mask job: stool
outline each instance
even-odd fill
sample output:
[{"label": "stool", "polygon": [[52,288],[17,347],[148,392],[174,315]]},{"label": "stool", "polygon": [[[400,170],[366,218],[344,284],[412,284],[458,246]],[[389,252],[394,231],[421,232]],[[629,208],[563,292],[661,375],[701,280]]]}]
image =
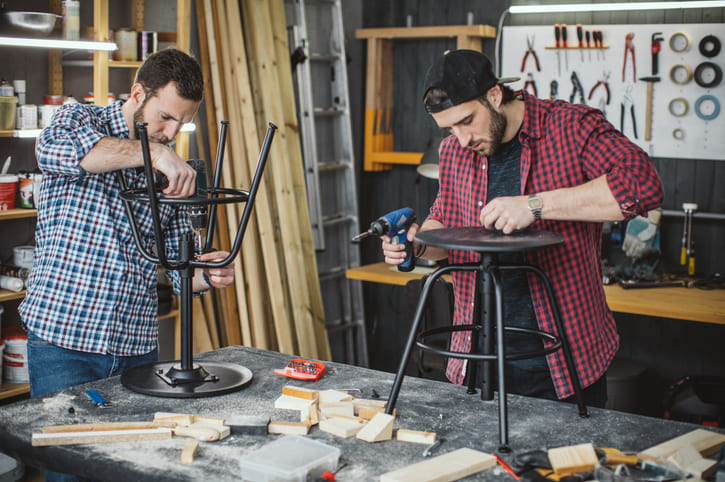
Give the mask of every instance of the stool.
[{"label": "stool", "polygon": [[[480,227],[463,227],[431,230],[418,233],[414,240],[420,244],[452,250],[480,252],[481,258],[478,263],[454,264],[442,267],[430,275],[422,290],[404,352],[387,404],[386,413],[392,414],[403,381],[405,370],[414,345],[423,350],[450,357],[470,360],[468,392],[475,393],[476,373],[476,362],[484,362],[484,368],[481,398],[485,400],[493,400],[492,374],[492,361],[496,361],[499,397],[499,452],[509,452],[506,393],[504,373],[504,360],[517,360],[546,355],[561,349],[570,375],[580,416],[588,416],[576,370],[551,283],[547,275],[537,267],[525,264],[499,264],[497,253],[522,252],[564,244],[564,238],[560,235],[546,231],[524,230],[507,235]],[[543,331],[504,326],[503,301],[501,271],[522,270],[533,273],[542,280],[558,332],[558,336]],[[476,288],[474,306],[474,324],[435,328],[416,334],[432,287],[437,278],[451,271],[470,271],[476,273]],[[551,342],[551,347],[520,353],[505,354],[504,331],[531,334]],[[471,353],[444,350],[425,344],[425,339],[430,336],[459,331],[471,331]],[[484,332],[483,353],[478,353],[478,331]],[[493,331],[494,321],[496,329],[496,341],[497,353],[493,354]]]}]

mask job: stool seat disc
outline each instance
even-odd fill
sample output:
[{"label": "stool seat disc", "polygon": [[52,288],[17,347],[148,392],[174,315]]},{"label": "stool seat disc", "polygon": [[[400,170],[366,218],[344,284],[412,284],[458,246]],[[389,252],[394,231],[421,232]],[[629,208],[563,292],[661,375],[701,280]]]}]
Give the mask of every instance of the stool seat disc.
[{"label": "stool seat disc", "polygon": [[546,231],[528,229],[517,231],[507,235],[500,231],[488,230],[482,227],[455,227],[430,230],[417,233],[415,237],[416,242],[430,246],[454,250],[484,252],[514,252],[531,250],[563,244],[564,240],[562,235]]}]

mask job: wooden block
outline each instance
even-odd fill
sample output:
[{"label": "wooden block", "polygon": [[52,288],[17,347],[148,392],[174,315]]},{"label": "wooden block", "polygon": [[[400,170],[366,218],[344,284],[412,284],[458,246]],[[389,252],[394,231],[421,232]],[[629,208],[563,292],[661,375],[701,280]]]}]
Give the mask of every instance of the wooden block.
[{"label": "wooden block", "polygon": [[319,404],[320,418],[324,419],[336,414],[351,417],[355,417],[354,407],[351,401],[342,401],[344,402],[333,403]]},{"label": "wooden block", "polygon": [[192,463],[197,450],[199,445],[199,440],[192,440],[187,443],[182,452],[181,457],[181,464],[188,464]]},{"label": "wooden block", "polygon": [[703,458],[700,453],[696,450],[692,444],[685,444],[674,453],[668,457],[666,460],[679,468],[683,470],[688,466],[697,462]]},{"label": "wooden block", "polygon": [[334,390],[321,390],[318,395],[318,400],[321,406],[323,404],[340,403],[338,402],[352,401],[353,397],[345,392]]},{"label": "wooden block", "polygon": [[319,422],[319,416],[318,407],[317,403],[314,403],[309,406],[307,411],[300,411],[300,421],[302,422],[306,421],[311,425],[317,425]]},{"label": "wooden block", "polygon": [[702,429],[697,429],[688,433],[665,442],[649,448],[642,452],[647,455],[657,456],[666,459],[686,444],[691,444],[703,457],[707,457],[716,453],[725,442],[725,435]]},{"label": "wooden block", "polygon": [[157,422],[161,421],[166,422],[171,422],[175,423],[180,426],[188,426],[194,423],[194,419],[193,415],[187,414],[183,414],[164,412],[158,412],[154,414],[154,422]]},{"label": "wooden block", "polygon": [[592,443],[578,445],[554,448],[548,450],[548,457],[554,471],[558,474],[568,474],[588,471],[592,471],[597,463],[598,459]]},{"label": "wooden block", "polygon": [[436,439],[436,433],[432,432],[419,431],[415,430],[403,429],[398,429],[396,436],[397,441],[401,441],[429,445],[433,444]]},{"label": "wooden block", "polygon": [[354,399],[353,403],[355,410],[355,415],[367,419],[371,419],[378,413],[385,413],[385,409],[387,405],[387,401],[380,400],[358,399]]},{"label": "wooden block", "polygon": [[277,399],[275,400],[274,407],[277,409],[294,410],[307,412],[309,410],[309,406],[315,403],[314,400],[309,399],[305,399],[294,397],[287,395],[282,395]]},{"label": "wooden block", "polygon": [[716,460],[709,459],[705,458],[702,458],[694,463],[687,466],[684,470],[689,473],[693,475],[696,480],[704,480],[710,477],[716,472],[718,463]]},{"label": "wooden block", "polygon": [[306,388],[287,385],[282,388],[282,394],[284,395],[310,400],[317,400],[319,395],[319,391]]},{"label": "wooden block", "polygon": [[319,423],[320,430],[337,436],[343,438],[348,438],[354,436],[361,430],[365,423],[364,421],[358,421],[358,419],[351,419],[347,417],[344,418],[340,417],[333,417],[325,420],[321,420]]},{"label": "wooden block", "polygon": [[417,482],[445,482],[457,480],[477,473],[495,466],[497,462],[492,455],[467,448],[462,448],[406,467],[401,469],[383,474],[380,479],[381,482],[405,482],[413,480]]},{"label": "wooden block", "polygon": [[310,424],[306,422],[297,422],[275,421],[270,421],[268,427],[268,433],[277,434],[288,434],[305,435],[309,432]]},{"label": "wooden block", "polygon": [[395,417],[384,413],[378,413],[356,434],[356,438],[368,442],[376,442],[390,440],[392,439],[393,424]]},{"label": "wooden block", "polygon": [[155,428],[156,429],[120,430],[112,430],[80,432],[40,433],[36,433],[32,434],[32,446],[39,446],[70,445],[96,443],[107,443],[133,441],[154,440],[159,440],[170,439],[172,435],[172,430],[168,428]]},{"label": "wooden block", "polygon": [[198,415],[193,415],[193,423],[199,423],[218,426],[225,426],[225,419],[223,418],[206,416]]},{"label": "wooden block", "polygon": [[232,415],[225,420],[225,424],[229,427],[232,434],[261,435],[267,434],[267,427],[270,420],[270,416],[240,415]]},{"label": "wooden block", "polygon": [[359,406],[360,407],[373,407],[385,409],[387,405],[387,400],[361,399],[356,398],[351,401],[357,410]]}]

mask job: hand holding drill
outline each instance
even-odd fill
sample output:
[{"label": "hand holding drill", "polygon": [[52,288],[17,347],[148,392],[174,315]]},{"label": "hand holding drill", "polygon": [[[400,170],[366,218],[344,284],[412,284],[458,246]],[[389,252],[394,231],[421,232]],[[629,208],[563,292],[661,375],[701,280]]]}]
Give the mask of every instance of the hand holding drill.
[{"label": "hand holding drill", "polygon": [[[391,264],[397,264],[399,271],[408,272],[413,270],[415,266],[415,258],[413,254],[413,239],[418,230],[418,226],[415,222],[416,218],[415,213],[409,208],[402,208],[386,214],[371,223],[369,230],[353,237],[352,242],[358,242],[370,236],[382,236],[382,246],[385,257],[385,262]],[[401,251],[400,244],[406,246]]]}]

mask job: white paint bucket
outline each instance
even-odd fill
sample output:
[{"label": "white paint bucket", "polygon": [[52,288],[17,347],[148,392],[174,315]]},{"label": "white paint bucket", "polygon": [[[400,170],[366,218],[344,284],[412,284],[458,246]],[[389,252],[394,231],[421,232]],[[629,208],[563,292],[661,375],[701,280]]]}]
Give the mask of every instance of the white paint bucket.
[{"label": "white paint bucket", "polygon": [[26,245],[13,248],[14,260],[14,265],[20,267],[25,268],[32,269],[33,265],[33,260],[34,246],[30,245]]},{"label": "white paint bucket", "polygon": [[6,381],[14,383],[25,383],[29,382],[27,349],[27,336],[12,336],[5,339],[5,349],[2,357],[3,363],[3,377]]}]

